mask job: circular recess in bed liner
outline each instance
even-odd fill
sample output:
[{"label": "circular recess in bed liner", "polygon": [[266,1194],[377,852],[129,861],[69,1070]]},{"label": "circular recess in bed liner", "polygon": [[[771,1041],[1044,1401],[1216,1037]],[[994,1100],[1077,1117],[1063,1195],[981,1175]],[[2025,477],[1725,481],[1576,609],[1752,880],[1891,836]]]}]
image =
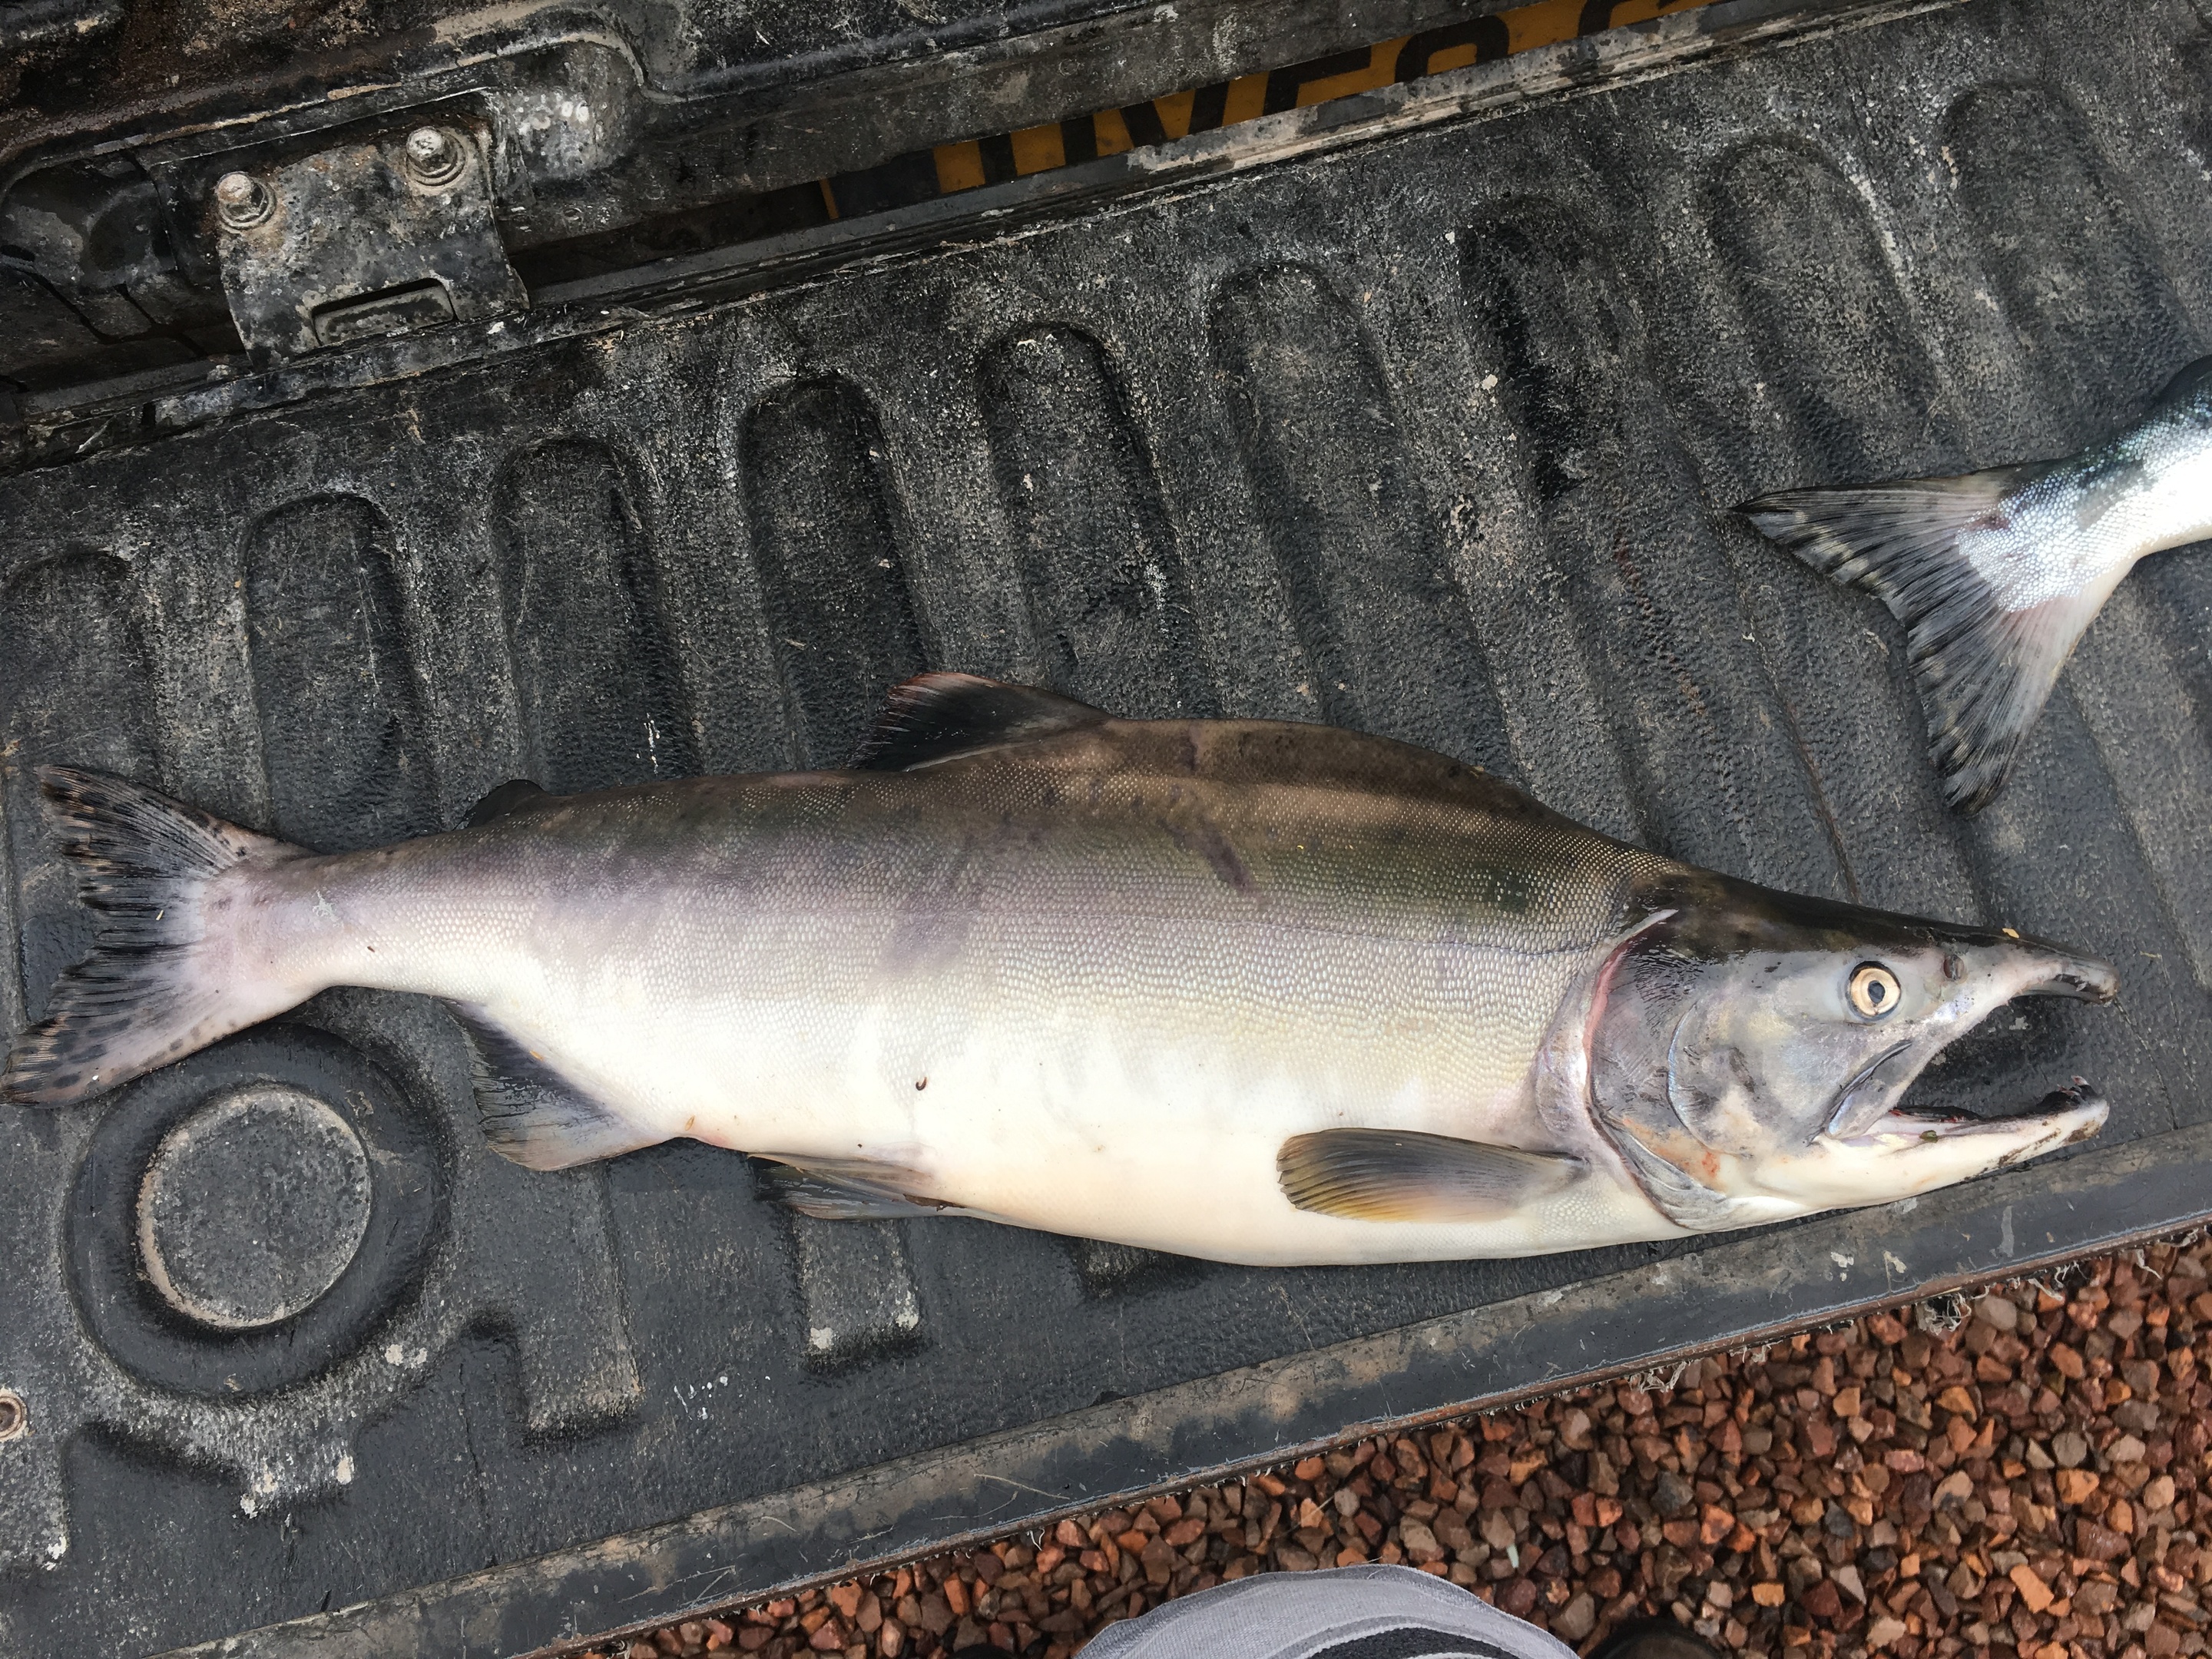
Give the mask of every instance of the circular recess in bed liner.
[{"label": "circular recess in bed liner", "polygon": [[218,1329],[240,1330],[268,1325],[304,1311],[335,1284],[357,1252],[371,1217],[371,1183],[368,1154],[351,1125],[328,1104],[295,1088],[261,1082],[220,1097],[173,1127],[150,1161],[137,1197],[137,1235],[147,1276],[166,1301],[191,1319]]}]

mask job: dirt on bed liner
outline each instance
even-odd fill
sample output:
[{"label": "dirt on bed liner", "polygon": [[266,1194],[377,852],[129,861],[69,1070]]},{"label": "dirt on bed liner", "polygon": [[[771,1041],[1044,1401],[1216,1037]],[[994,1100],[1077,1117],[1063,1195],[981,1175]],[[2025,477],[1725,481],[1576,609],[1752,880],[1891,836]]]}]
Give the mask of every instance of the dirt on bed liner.
[{"label": "dirt on bed liner", "polygon": [[1671,1614],[1726,1650],[1750,1654],[1944,1656],[2008,1648],[2034,1659],[2148,1659],[2207,1650],[2201,1597],[2212,1568],[2200,1536],[2212,1395],[2212,1245],[2200,1243],[2082,1263],[2049,1282],[2002,1286],[1953,1306],[1897,1308],[1749,1355],[1694,1361],[1676,1376],[1581,1391],[1400,1437],[1354,1441],[1283,1469],[1098,1513],[881,1575],[679,1625],[599,1654],[601,1659],[732,1652],[769,1658],[919,1659],[971,1650],[1065,1659],[1108,1624],[1231,1577],[1362,1561],[1407,1562],[1460,1583],[1588,1652],[1623,1620]]}]

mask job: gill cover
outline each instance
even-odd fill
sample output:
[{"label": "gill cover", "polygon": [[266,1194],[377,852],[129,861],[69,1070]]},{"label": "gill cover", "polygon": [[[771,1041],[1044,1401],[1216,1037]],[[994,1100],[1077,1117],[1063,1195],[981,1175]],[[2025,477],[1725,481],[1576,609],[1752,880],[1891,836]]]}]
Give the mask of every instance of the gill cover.
[{"label": "gill cover", "polygon": [[[1718,1158],[1675,1104],[1668,1067],[1677,1035],[1693,1007],[1704,974],[1679,948],[1681,922],[1679,914],[1656,915],[1617,945],[1594,986],[1589,1030],[1589,1079],[1593,1116],[1650,1200],[1678,1224],[1694,1231],[1715,1231],[1732,1224],[1735,1206],[1717,1184]],[[1691,1118],[1711,1116],[1693,1109]]]}]

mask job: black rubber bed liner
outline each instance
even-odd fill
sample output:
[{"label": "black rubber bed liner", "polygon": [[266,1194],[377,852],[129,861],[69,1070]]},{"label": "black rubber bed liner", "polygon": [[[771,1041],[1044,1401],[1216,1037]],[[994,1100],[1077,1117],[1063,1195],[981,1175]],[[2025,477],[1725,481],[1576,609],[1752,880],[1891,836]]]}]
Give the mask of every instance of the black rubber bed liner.
[{"label": "black rubber bed liner", "polygon": [[[210,1642],[226,1655],[524,1654],[1243,1465],[1339,1436],[1668,1361],[2191,1224],[2212,1212],[2212,560],[2168,554],[2128,579],[2087,636],[2001,798],[1971,821],[1942,808],[1894,625],[1757,538],[1729,505],[1779,486],[1960,470],[2070,451],[2134,415],[2212,328],[2212,35],[2186,0],[1728,4],[914,205],[542,283],[490,316],[301,356],[242,356],[218,326],[118,368],[17,377],[0,509],[2,1029],[20,1029],[85,937],[34,811],[28,765],[52,759],[131,774],[243,823],[331,849],[440,829],[516,775],[563,792],[653,775],[837,762],[890,681],[932,665],[1046,683],[1116,711],[1319,718],[1419,741],[1498,769],[1570,815],[1689,860],[1786,888],[2059,936],[2120,963],[2119,1005],[2027,1004],[1958,1048],[1922,1093],[1981,1110],[2020,1107],[2080,1072],[2110,1093],[2112,1122],[2091,1145],[1917,1202],[1692,1243],[1512,1261],[1278,1273],[1219,1267],[969,1222],[811,1223],[764,1202],[743,1158],[683,1144],[556,1176],[511,1167],[479,1144],[459,1031],[427,1000],[340,992],[82,1110],[0,1109],[0,1382],[25,1414],[0,1447],[0,1652],[57,1658]],[[867,75],[999,64],[1029,23],[992,13],[987,44],[882,52]],[[1113,62],[1066,58],[1045,119],[1152,92]],[[1301,50],[1433,25],[1407,9],[1347,5]],[[211,178],[205,141],[144,162],[151,179]],[[832,85],[862,71],[805,42]]]}]

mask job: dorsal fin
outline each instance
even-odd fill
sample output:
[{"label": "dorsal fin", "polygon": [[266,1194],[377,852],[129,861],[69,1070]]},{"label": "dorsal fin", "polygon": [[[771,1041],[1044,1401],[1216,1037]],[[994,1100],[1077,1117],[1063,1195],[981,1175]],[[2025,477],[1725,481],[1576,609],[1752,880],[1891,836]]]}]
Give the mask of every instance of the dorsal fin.
[{"label": "dorsal fin", "polygon": [[2212,386],[2212,356],[2197,359],[2178,371],[2161,390],[2152,405],[2154,410],[2163,411],[2174,408],[2202,395],[2208,386]]},{"label": "dorsal fin", "polygon": [[891,689],[884,711],[849,763],[854,769],[910,770],[966,753],[1085,726],[1110,718],[1102,710],[1048,691],[962,673],[931,672],[914,678]]},{"label": "dorsal fin", "polygon": [[474,828],[500,818],[526,813],[559,799],[529,779],[514,779],[496,787],[481,798],[469,813],[465,827]]}]

